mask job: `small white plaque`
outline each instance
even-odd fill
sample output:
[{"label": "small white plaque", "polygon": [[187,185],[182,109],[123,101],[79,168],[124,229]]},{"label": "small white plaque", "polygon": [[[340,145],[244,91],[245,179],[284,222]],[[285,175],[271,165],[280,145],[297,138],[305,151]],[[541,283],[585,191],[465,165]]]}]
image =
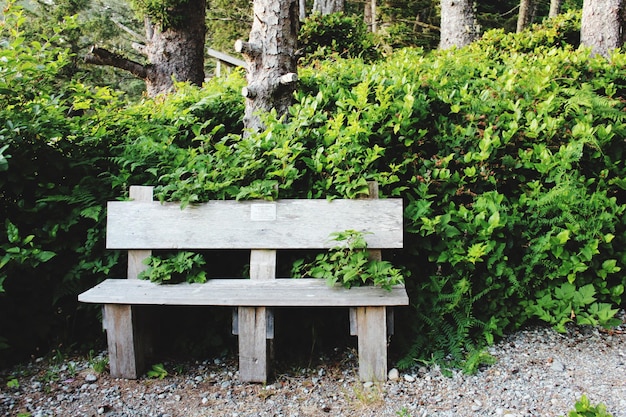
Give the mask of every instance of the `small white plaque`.
[{"label": "small white plaque", "polygon": [[272,221],[276,220],[276,204],[270,203],[266,203],[262,204],[252,204],[251,207],[251,217],[250,217],[252,221]]}]

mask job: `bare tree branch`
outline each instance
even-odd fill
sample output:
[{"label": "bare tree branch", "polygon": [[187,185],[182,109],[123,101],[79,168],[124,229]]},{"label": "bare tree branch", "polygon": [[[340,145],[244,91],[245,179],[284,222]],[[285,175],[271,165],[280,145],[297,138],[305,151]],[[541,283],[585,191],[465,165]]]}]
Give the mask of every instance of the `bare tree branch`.
[{"label": "bare tree branch", "polygon": [[93,46],[88,54],[84,57],[84,62],[89,64],[111,66],[125,70],[140,78],[145,79],[148,77],[149,67],[128,59],[120,55],[110,52],[105,49]]},{"label": "bare tree branch", "polygon": [[120,22],[116,19],[112,18],[111,21],[116,24],[119,28],[123,30],[138,40],[145,42],[145,36],[143,36]]}]

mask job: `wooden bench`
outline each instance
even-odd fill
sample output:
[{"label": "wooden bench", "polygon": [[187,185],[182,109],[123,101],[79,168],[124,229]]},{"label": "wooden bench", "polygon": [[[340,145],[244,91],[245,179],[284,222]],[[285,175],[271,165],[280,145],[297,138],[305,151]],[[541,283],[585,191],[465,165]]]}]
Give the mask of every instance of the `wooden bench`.
[{"label": "wooden bench", "polygon": [[[384,381],[387,377],[388,310],[393,306],[408,305],[409,300],[403,285],[388,291],[375,287],[360,287],[348,289],[339,286],[330,287],[322,279],[276,279],[276,249],[326,249],[335,245],[329,238],[330,233],[347,230],[367,231],[366,239],[371,256],[380,256],[380,248],[402,248],[403,230],[402,200],[398,199],[329,200],[227,201],[215,201],[181,208],[179,203],[162,203],[153,201],[152,188],[132,186],[130,192],[131,201],[108,202],[106,248],[128,250],[128,279],[108,279],[78,296],[80,302],[104,304],[103,326],[107,331],[111,376],[137,379],[144,370],[146,345],[143,330],[141,305],[217,306],[231,306],[236,308],[233,333],[238,334],[240,380],[248,382],[266,382],[268,374],[268,339],[273,338],[272,307],[350,307],[350,332],[358,337],[359,375],[362,381]],[[202,284],[178,284],[160,285],[136,278],[146,267],[143,261],[156,249],[250,249],[250,279],[211,279]]]}]

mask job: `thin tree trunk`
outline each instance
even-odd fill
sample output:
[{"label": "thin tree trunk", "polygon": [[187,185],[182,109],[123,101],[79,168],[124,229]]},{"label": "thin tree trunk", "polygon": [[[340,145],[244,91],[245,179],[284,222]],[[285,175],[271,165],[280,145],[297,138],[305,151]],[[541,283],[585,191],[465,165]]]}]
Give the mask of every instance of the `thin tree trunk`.
[{"label": "thin tree trunk", "polygon": [[535,2],[534,0],[521,0],[520,3],[516,30],[518,34],[519,33],[526,29],[532,21],[534,12]]},{"label": "thin tree trunk", "polygon": [[446,49],[454,46],[461,47],[468,45],[476,39],[478,32],[474,8],[474,2],[471,0],[441,0],[441,21],[440,25],[441,37],[439,47],[441,49]]},{"label": "thin tree trunk", "polygon": [[593,55],[599,54],[605,57],[609,56],[611,50],[621,47],[624,43],[624,31],[625,13],[624,8],[626,0],[585,0],[583,4],[582,20],[581,25],[581,45],[590,47]]},{"label": "thin tree trunk", "polygon": [[279,116],[287,115],[289,106],[291,105],[297,79],[297,38],[299,27],[298,10],[299,6],[297,0],[255,0],[253,5],[254,19],[248,42],[237,41],[234,48],[245,57],[248,66],[247,71],[248,86],[243,89],[242,93],[246,98],[246,105],[244,119],[244,126],[247,132],[259,131],[264,128],[259,116],[259,112],[267,112],[275,109]]},{"label": "thin tree trunk", "polygon": [[314,0],[313,7],[313,12],[318,12],[323,15],[331,14],[334,13],[343,12],[345,7],[345,0]]},{"label": "thin tree trunk", "polygon": [[561,11],[563,1],[561,0],[551,0],[550,4],[549,15],[550,18],[553,18],[559,15]]},{"label": "thin tree trunk", "polygon": [[368,31],[373,32],[377,32],[377,4],[376,0],[365,0],[364,5],[364,21],[366,25]]}]

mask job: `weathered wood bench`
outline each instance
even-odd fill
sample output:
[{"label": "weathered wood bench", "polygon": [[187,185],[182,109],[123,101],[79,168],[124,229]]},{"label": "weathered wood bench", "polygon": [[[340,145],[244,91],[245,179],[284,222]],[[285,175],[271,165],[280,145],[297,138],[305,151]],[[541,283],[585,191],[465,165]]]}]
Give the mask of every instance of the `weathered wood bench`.
[{"label": "weathered wood bench", "polygon": [[[258,201],[214,201],[182,208],[176,203],[153,202],[152,187],[134,187],[130,191],[131,201],[108,202],[106,248],[128,250],[128,279],[108,279],[78,296],[80,302],[104,304],[103,326],[107,332],[111,375],[115,377],[138,378],[144,370],[145,350],[140,306],[147,305],[210,306],[230,306],[238,308],[233,333],[238,334],[240,379],[247,382],[266,382],[268,373],[268,339],[273,338],[272,307],[350,307],[350,332],[358,337],[359,375],[363,381],[382,381],[387,379],[388,310],[393,306],[407,305],[409,301],[403,285],[388,291],[375,287],[360,287],[348,289],[339,286],[330,287],[321,279],[276,279],[276,249],[327,249],[337,243],[329,240],[330,233],[347,230],[367,231],[366,239],[371,256],[380,256],[380,248],[402,248],[402,201],[397,199],[327,200],[279,200],[274,202]],[[135,278],[147,267],[142,261],[157,249],[250,249],[250,279],[211,279],[202,284],[175,284],[161,285]]]}]

